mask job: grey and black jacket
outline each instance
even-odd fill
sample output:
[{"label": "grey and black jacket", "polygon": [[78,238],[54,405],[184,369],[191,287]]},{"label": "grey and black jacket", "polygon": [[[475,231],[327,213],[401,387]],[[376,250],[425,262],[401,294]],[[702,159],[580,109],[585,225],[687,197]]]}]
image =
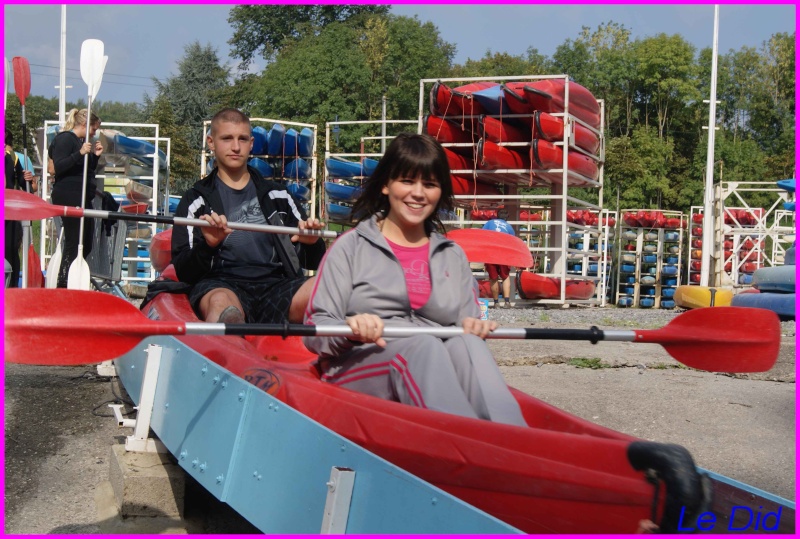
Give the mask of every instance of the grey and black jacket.
[{"label": "grey and black jacket", "polygon": [[[309,324],[342,324],[346,317],[361,313],[375,314],[384,320],[385,326],[460,326],[466,317],[480,318],[476,280],[472,275],[465,253],[457,244],[438,233],[431,234],[429,248],[429,265],[431,281],[431,292],[428,302],[417,311],[411,308],[402,267],[377,226],[377,217],[373,216],[338,238],[324,258],[305,315],[305,322]],[[350,351],[363,344],[342,337],[303,337],[305,345],[321,357],[345,359]]]},{"label": "grey and black jacket", "polygon": [[[211,270],[218,248],[209,246],[204,238],[200,227],[175,226],[173,230],[171,249],[172,253],[172,262],[179,280],[186,283],[195,284],[204,278]],[[248,167],[251,180],[254,183],[262,211],[269,224],[279,226],[297,227],[300,220],[306,220],[307,216],[302,208],[282,185],[265,179],[255,169]],[[276,234],[274,244],[287,278],[303,276],[302,269],[316,270],[325,252],[325,244],[322,238],[312,245],[290,242],[290,236],[283,234]],[[219,214],[224,214],[221,199],[214,182],[217,172],[216,167],[210,174],[190,188],[182,198],[175,213],[176,217],[196,219],[213,211]]]}]

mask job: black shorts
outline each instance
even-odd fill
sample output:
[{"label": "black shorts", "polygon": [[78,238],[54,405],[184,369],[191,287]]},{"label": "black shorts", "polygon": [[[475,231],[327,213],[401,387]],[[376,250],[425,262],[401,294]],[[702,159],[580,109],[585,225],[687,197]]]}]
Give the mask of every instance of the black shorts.
[{"label": "black shorts", "polygon": [[296,278],[279,278],[255,282],[217,279],[206,279],[195,284],[189,295],[189,300],[195,312],[199,313],[199,302],[209,292],[218,288],[225,288],[234,292],[242,305],[247,323],[283,323],[287,321],[292,300],[297,291],[307,279],[306,276]]}]

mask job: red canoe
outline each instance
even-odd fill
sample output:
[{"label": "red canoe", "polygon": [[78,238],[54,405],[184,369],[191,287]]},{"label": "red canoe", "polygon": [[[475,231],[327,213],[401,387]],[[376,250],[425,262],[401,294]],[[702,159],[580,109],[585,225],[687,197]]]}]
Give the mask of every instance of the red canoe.
[{"label": "red canoe", "polygon": [[[560,299],[561,295],[561,278],[543,276],[529,271],[517,271],[517,277],[516,284],[518,292],[521,298],[526,299]],[[596,286],[593,281],[573,279],[567,279],[565,287],[565,298],[576,300],[588,300],[594,295]]]},{"label": "red canoe", "polygon": [[[459,177],[471,181],[477,179],[481,182],[491,184],[499,182],[504,183],[516,183],[523,180],[528,181],[528,175],[486,172],[476,169],[473,159],[454,152],[447,148],[443,148],[447,157],[449,167],[451,171],[462,170],[467,172],[454,172],[451,177]],[[496,190],[492,190],[492,192],[487,192],[484,194],[498,194]],[[472,194],[470,192],[461,194]],[[458,188],[454,184],[454,189]]]},{"label": "red canoe", "polygon": [[[502,85],[509,108],[516,114],[532,114],[537,110],[550,113],[565,113],[565,91],[566,85],[564,79],[546,79],[537,81],[510,82]],[[588,89],[574,82],[569,83],[569,113],[596,129],[601,127],[600,108],[597,101]]]},{"label": "red canoe", "polygon": [[442,116],[475,115],[483,114],[486,112],[480,104],[471,97],[472,92],[483,90],[498,85],[494,82],[476,82],[453,88],[452,88],[441,82],[436,82],[432,87],[429,96],[429,102],[430,112],[435,115]]},{"label": "red canoe", "polygon": [[[519,128],[497,118],[486,116],[480,118],[483,137],[496,143],[509,142],[529,142],[537,137],[552,142],[562,142],[564,137],[564,120],[541,111],[534,111],[531,128]],[[595,155],[599,149],[600,141],[597,135],[583,125],[575,124],[575,145]]]},{"label": "red canoe", "polygon": [[[427,115],[423,121],[426,132],[440,142],[444,144],[450,143],[467,144],[474,144],[473,135],[466,125],[463,129],[461,125],[462,124],[433,115]],[[447,148],[453,151],[471,156],[473,152],[473,146],[458,146]]]},{"label": "red canoe", "polygon": [[[641,468],[660,467],[667,484],[661,483],[656,510],[663,529],[676,531],[683,505],[698,511],[701,487],[692,462],[666,445],[640,441],[569,414],[542,401],[512,389],[529,426],[525,428],[451,415],[380,399],[321,382],[314,364],[315,356],[305,349],[299,337],[246,337],[197,335],[177,337],[187,346],[317,422],[383,458],[526,533],[635,533],[641,520],[651,518],[654,488]],[[142,309],[153,319],[198,322],[184,294],[161,293]],[[677,468],[690,472],[686,475],[670,473]],[[164,275],[174,275],[169,267]]]},{"label": "red canoe", "polygon": [[[545,140],[535,138],[531,145],[530,158],[535,168],[540,169],[552,169],[561,168],[563,164],[563,149]],[[599,176],[599,169],[596,161],[578,152],[573,151],[568,153],[568,170],[576,173],[589,180],[596,181]],[[555,183],[562,183],[562,173],[549,173],[537,172],[536,175]],[[586,183],[580,179],[570,175],[569,180],[571,186],[579,186]]]},{"label": "red canoe", "polygon": [[451,175],[451,179],[453,187],[453,195],[472,195],[479,196],[496,195],[500,193],[494,186],[478,181],[461,176]]},{"label": "red canoe", "polygon": [[156,272],[161,273],[165,270],[170,263],[171,259],[171,246],[172,228],[156,233],[152,238],[149,248],[150,258],[151,263]]}]

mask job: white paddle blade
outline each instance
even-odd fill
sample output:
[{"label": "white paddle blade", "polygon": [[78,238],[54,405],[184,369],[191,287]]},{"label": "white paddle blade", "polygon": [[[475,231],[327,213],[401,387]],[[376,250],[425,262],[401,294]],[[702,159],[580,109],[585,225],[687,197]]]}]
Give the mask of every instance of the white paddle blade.
[{"label": "white paddle blade", "polygon": [[90,275],[90,268],[80,253],[70,266],[68,276],[67,288],[75,290],[91,290]]},{"label": "white paddle blade", "polygon": [[102,41],[95,39],[88,39],[82,42],[80,61],[80,70],[82,78],[90,92],[96,78],[96,74],[103,62],[104,50],[104,45]]},{"label": "white paddle blade", "polygon": [[108,56],[103,56],[102,62],[99,67],[99,71],[95,75],[95,80],[93,85],[90,91],[90,97],[93,101],[99,91],[104,73],[105,68],[108,60]]},{"label": "white paddle blade", "polygon": [[58,276],[60,269],[62,257],[61,247],[64,230],[62,226],[59,236],[55,251],[50,260],[46,269],[45,284],[45,288],[57,288]]}]

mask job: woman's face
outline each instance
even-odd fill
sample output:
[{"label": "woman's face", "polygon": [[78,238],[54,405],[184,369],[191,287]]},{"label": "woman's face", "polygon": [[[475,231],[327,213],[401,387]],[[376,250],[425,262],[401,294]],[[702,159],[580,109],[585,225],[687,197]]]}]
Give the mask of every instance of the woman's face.
[{"label": "woman's face", "polygon": [[100,128],[100,122],[98,122],[90,124],[90,137],[94,137],[96,135],[96,131]]},{"label": "woman's face", "polygon": [[425,222],[435,211],[442,194],[441,186],[436,180],[417,178],[398,178],[389,181],[382,189],[382,193],[388,197],[389,203],[389,216],[402,228],[412,228],[423,226]]}]

